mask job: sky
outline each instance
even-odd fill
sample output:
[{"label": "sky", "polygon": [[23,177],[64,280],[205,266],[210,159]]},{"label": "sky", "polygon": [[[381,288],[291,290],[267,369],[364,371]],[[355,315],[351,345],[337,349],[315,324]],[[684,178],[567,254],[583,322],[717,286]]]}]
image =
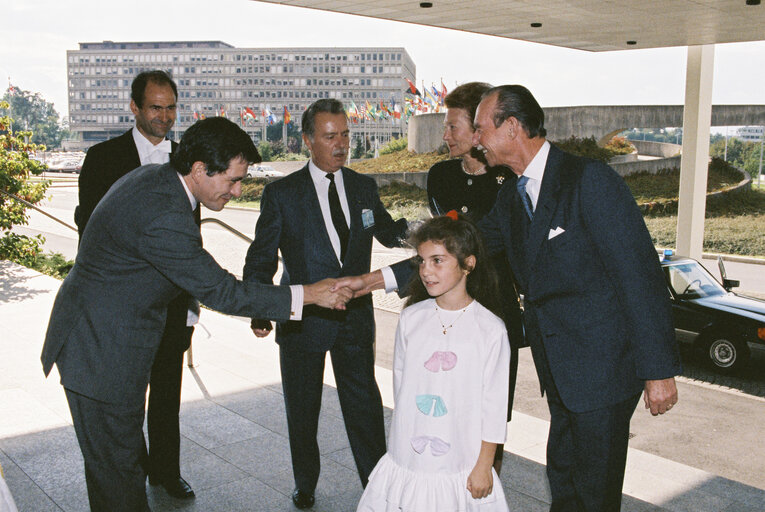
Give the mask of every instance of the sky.
[{"label": "sky", "polygon": [[[6,89],[9,75],[14,86],[42,94],[62,114],[67,112],[66,51],[79,49],[78,42],[136,41],[220,40],[237,47],[307,47],[385,46],[406,48],[417,68],[417,84],[438,84],[441,79],[450,91],[458,83],[477,80],[497,84],[518,83],[529,88],[542,106],[683,104],[685,91],[686,47],[594,53],[470,33],[243,0],[135,0],[122,4],[100,0],[28,0],[5,2],[0,9],[0,24],[3,34],[0,49],[0,90]],[[713,97],[714,104],[765,104],[765,41],[750,43],[723,44],[715,46]]]}]

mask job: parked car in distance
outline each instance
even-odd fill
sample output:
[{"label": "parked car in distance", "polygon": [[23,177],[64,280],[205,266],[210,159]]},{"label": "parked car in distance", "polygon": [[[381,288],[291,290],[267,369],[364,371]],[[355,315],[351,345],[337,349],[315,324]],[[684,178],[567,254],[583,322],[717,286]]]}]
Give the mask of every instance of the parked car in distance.
[{"label": "parked car in distance", "polygon": [[671,255],[671,251],[666,251],[660,262],[666,278],[672,304],[675,330],[678,341],[691,343],[703,353],[714,368],[723,373],[731,373],[741,368],[747,363],[752,349],[765,348],[765,301],[733,293],[731,289],[739,286],[739,281],[727,279],[722,259],[718,258],[722,284],[699,262],[691,258]]},{"label": "parked car in distance", "polygon": [[247,173],[247,177],[251,178],[258,177],[280,177],[284,176],[284,173],[275,170],[272,166],[259,164],[253,164],[248,167]]}]

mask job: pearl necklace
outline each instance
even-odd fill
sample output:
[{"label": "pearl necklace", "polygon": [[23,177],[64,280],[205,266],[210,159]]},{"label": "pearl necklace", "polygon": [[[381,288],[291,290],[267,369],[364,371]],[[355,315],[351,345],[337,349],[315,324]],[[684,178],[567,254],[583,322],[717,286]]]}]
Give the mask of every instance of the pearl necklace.
[{"label": "pearl necklace", "polygon": [[442,327],[442,331],[445,336],[447,333],[448,329],[452,328],[455,323],[459,320],[469,307],[470,304],[463,309],[450,325],[446,326],[441,319],[439,312],[439,308],[437,304],[435,304],[435,307],[438,320]]},{"label": "pearl necklace", "polygon": [[464,173],[469,175],[471,176],[475,176],[480,173],[484,170],[486,166],[484,165],[477,169],[473,172],[468,171],[465,165],[465,164],[464,160],[461,160],[461,166]]}]

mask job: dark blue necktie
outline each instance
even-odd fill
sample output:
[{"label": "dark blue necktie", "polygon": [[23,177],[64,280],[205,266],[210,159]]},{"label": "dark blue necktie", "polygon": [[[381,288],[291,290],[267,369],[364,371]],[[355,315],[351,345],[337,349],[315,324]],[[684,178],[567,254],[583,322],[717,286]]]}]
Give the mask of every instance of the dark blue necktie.
[{"label": "dark blue necktie", "polygon": [[328,195],[331,218],[340,241],[341,255],[339,260],[344,261],[346,251],[349,237],[349,229],[342,209],[334,179],[335,177],[333,173],[327,173],[326,178],[330,180]]},{"label": "dark blue necktie", "polygon": [[527,213],[529,220],[533,220],[533,211],[530,198],[526,191],[526,184],[529,179],[527,176],[522,175],[518,178],[517,185],[517,191]]}]

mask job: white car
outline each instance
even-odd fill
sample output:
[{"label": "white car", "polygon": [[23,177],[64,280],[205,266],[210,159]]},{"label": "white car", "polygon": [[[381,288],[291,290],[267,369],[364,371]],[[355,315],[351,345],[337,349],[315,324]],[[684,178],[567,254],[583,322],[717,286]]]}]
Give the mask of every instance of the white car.
[{"label": "white car", "polygon": [[247,172],[247,177],[251,178],[258,177],[262,178],[267,177],[280,177],[284,176],[284,173],[277,171],[271,166],[267,165],[255,164],[249,166]]}]

